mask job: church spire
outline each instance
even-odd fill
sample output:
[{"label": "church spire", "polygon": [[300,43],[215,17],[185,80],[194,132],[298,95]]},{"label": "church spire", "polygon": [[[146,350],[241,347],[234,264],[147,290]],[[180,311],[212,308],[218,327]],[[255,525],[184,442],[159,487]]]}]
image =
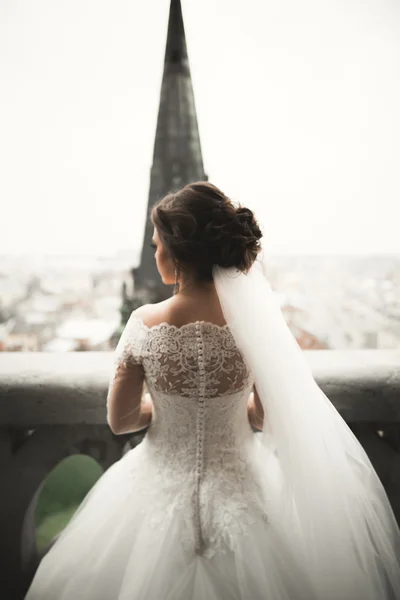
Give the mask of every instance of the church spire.
[{"label": "church spire", "polygon": [[[166,193],[172,188],[178,188],[192,181],[205,179],[201,148],[188,55],[180,0],[171,0],[161,93],[154,149],[151,188],[154,184],[158,189],[158,196]],[[162,181],[156,181],[159,170],[163,171]]]},{"label": "church spire", "polygon": [[157,271],[152,250],[150,246],[153,229],[149,217],[153,203],[170,191],[178,189],[191,182],[207,179],[204,169],[196,111],[180,0],[171,0],[164,61],[164,69],[161,90],[150,182],[150,187],[143,248],[140,266],[134,271],[135,289],[140,289],[142,298],[144,289],[149,289],[152,302],[171,296],[171,289],[163,285]]},{"label": "church spire", "polygon": [[171,0],[166,48],[164,64],[168,66],[171,65],[188,66],[188,58],[183,20],[180,0]]}]

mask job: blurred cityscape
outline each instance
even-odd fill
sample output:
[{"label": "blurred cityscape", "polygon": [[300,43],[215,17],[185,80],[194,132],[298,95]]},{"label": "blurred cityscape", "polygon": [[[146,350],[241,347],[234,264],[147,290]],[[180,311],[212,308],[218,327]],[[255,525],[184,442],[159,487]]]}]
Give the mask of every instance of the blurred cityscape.
[{"label": "blurred cityscape", "polygon": [[[156,268],[151,242],[153,226],[148,217],[155,202],[170,191],[177,190],[190,182],[208,180],[204,164],[180,0],[171,0],[152,164],[143,245],[139,252],[131,248],[122,249],[113,256],[104,257],[45,255],[0,256],[0,351],[58,352],[100,350],[109,350],[115,347],[130,313],[141,304],[158,302],[172,295],[172,289],[163,285]],[[299,345],[305,349],[400,349],[400,255],[345,256],[341,255],[285,256],[268,257],[269,277],[287,322]]]},{"label": "blurred cityscape", "polygon": [[[99,350],[109,351],[115,347],[122,330],[121,309],[125,295],[134,296],[131,269],[134,252],[125,250],[111,257],[49,256],[33,259],[27,256],[0,256],[0,351],[61,352]],[[289,327],[301,347],[305,349],[400,349],[400,256],[303,256],[269,256],[268,261],[269,277]]]},{"label": "blurred cityscape", "polygon": [[68,256],[0,256],[0,350],[5,351],[61,352],[66,351],[109,350],[115,347],[122,331],[124,319],[121,319],[121,304],[125,290],[128,292],[132,279],[129,268],[133,253],[121,252],[112,257]]}]

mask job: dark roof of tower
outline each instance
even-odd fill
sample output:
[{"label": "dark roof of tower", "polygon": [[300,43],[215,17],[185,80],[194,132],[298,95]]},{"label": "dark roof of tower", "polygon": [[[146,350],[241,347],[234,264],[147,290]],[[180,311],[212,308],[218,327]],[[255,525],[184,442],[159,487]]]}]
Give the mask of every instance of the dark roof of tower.
[{"label": "dark roof of tower", "polygon": [[180,0],[171,0],[166,48],[165,57],[165,64],[180,65],[187,64],[188,58],[185,35],[182,13],[181,4]]},{"label": "dark roof of tower", "polygon": [[153,229],[149,216],[155,202],[170,191],[178,189],[191,182],[207,179],[204,169],[196,111],[180,0],[171,0],[159,107],[151,173],[148,207],[144,241],[140,266],[135,272],[135,285],[154,286],[154,289],[170,295],[170,290],[163,285],[157,271],[153,253],[150,245]]},{"label": "dark roof of tower", "polygon": [[157,195],[163,195],[173,188],[181,187],[192,181],[205,179],[199,132],[190,70],[189,65],[185,34],[180,0],[171,0],[161,91],[153,158],[153,165],[157,181],[151,181],[157,187],[162,186],[157,191]]}]

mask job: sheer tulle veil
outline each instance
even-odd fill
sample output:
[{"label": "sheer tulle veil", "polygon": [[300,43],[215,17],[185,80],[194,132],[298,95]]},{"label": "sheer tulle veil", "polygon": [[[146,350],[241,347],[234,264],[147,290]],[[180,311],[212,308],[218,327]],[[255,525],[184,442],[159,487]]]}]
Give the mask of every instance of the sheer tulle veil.
[{"label": "sheer tulle veil", "polygon": [[288,541],[296,535],[302,548],[304,565],[308,571],[317,596],[322,600],[400,600],[400,531],[384,488],[361,444],[316,382],[303,353],[287,325],[266,274],[266,264],[262,251],[246,275],[233,268],[229,269],[214,266],[213,273],[215,285],[226,321],[255,378],[255,384],[268,421],[259,437],[265,447],[275,446],[282,475],[281,497],[277,500],[275,517]]}]

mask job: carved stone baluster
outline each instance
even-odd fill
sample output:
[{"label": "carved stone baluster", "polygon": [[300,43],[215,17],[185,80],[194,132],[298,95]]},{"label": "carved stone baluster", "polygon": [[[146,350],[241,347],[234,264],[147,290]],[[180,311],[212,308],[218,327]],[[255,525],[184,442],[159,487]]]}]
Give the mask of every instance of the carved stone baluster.
[{"label": "carved stone baluster", "polygon": [[[67,457],[78,454],[88,455],[95,459],[105,470],[122,457],[123,446],[126,442],[126,436],[114,436],[107,425],[101,426],[81,425],[67,426],[41,426],[27,436],[25,441],[9,459],[1,471],[2,481],[2,493],[0,497],[0,527],[2,543],[0,547],[1,580],[0,597],[9,600],[19,600],[23,598],[43,554],[39,554],[36,544],[35,510],[38,498],[45,479],[51,470]],[[6,436],[3,429],[0,439],[4,440]]]}]

